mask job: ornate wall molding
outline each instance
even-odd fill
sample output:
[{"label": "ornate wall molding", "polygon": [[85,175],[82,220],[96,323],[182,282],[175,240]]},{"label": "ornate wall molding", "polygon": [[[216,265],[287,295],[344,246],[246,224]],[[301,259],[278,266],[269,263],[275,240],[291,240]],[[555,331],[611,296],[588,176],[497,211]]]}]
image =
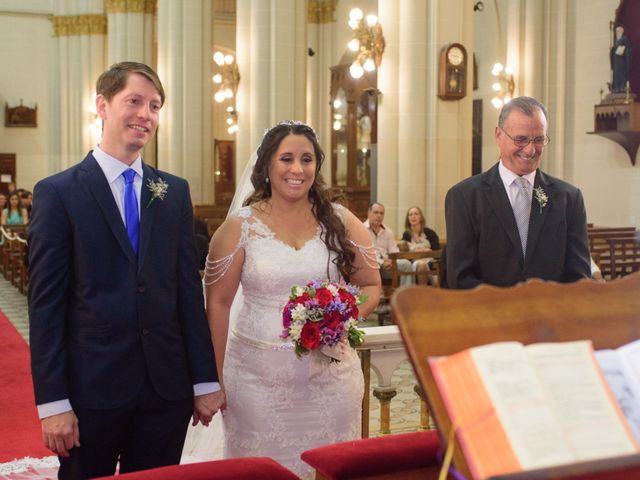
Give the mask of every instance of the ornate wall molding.
[{"label": "ornate wall molding", "polygon": [[337,0],[309,0],[308,5],[308,24],[316,24],[331,23],[335,21],[334,16],[337,4]]},{"label": "ornate wall molding", "polygon": [[155,15],[157,10],[157,0],[105,0],[104,3],[106,13],[142,13]]},{"label": "ornate wall molding", "polygon": [[52,16],[52,22],[55,37],[86,35],[107,35],[107,17],[103,14],[83,14],[85,15],[67,16]]}]

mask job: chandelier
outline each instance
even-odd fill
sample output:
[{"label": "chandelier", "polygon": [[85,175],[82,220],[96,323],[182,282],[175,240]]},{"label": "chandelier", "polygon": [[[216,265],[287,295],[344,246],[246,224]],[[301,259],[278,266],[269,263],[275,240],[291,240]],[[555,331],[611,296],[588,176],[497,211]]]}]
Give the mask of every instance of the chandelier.
[{"label": "chandelier", "polygon": [[237,132],[238,128],[237,122],[238,116],[237,112],[233,106],[228,106],[226,110],[227,116],[226,122],[228,127],[227,126],[227,131],[229,134],[233,134]]},{"label": "chandelier", "polygon": [[385,40],[383,35],[382,28],[376,15],[371,14],[364,17],[362,10],[358,8],[353,8],[349,14],[349,25],[353,31],[353,37],[347,45],[350,50],[357,53],[357,57],[350,67],[349,71],[351,76],[356,79],[362,77],[365,71],[370,72],[375,71],[380,66],[385,46]]},{"label": "chandelier", "polygon": [[495,95],[491,101],[492,105],[497,109],[501,108],[505,104],[509,102],[513,97],[515,86],[513,71],[513,69],[509,66],[504,67],[501,63],[496,63],[492,70],[492,74],[494,77],[494,83],[492,84],[492,88],[495,93]]},{"label": "chandelier", "polygon": [[233,98],[237,90],[240,79],[238,66],[233,55],[220,51],[216,51],[213,56],[213,60],[217,66],[217,71],[212,78],[213,83],[217,86],[217,90],[214,95],[215,102],[221,103],[228,99]]}]

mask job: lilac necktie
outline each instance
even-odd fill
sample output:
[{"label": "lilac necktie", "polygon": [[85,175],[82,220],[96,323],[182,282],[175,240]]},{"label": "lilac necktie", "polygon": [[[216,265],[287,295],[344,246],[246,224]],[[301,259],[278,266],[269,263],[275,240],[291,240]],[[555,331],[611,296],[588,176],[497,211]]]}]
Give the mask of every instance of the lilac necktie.
[{"label": "lilac necktie", "polygon": [[514,182],[518,188],[516,196],[514,200],[513,209],[514,214],[518,229],[522,247],[523,257],[527,256],[526,255],[527,239],[532,196],[529,190],[529,183],[524,177],[519,177],[514,180]]},{"label": "lilac necktie", "polygon": [[136,194],[134,186],[135,171],[129,168],[123,172],[125,183],[124,203],[125,217],[125,222],[128,236],[136,256],[138,252],[139,232],[139,225],[138,206]]}]

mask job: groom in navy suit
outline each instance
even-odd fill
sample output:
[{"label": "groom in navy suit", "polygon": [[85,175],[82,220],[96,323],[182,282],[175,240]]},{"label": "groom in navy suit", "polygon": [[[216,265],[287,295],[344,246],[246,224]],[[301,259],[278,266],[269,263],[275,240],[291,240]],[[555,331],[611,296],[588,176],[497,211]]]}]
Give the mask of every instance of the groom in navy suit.
[{"label": "groom in navy suit", "polygon": [[445,200],[445,211],[447,235],[446,252],[446,279],[448,288],[461,289],[471,288],[483,283],[499,286],[510,286],[531,278],[568,282],[590,277],[590,261],[584,200],[579,189],[539,170],[542,153],[549,140],[547,135],[548,117],[546,107],[532,97],[518,97],[506,104],[501,111],[495,133],[496,142],[500,152],[500,162],[486,172],[464,180],[450,189]]},{"label": "groom in navy suit", "polygon": [[139,152],[155,133],[165,93],[157,74],[145,64],[123,62],[112,66],[98,78],[96,106],[103,123],[102,141],[81,163],[39,182],[34,189],[33,212],[29,229],[30,265],[29,312],[33,380],[45,445],[60,457],[59,478],[80,479],[112,475],[119,460],[121,473],[179,463],[190,416],[206,425],[225,401],[217,381],[216,366],[196,261],[191,201],[187,181],[143,164]]}]

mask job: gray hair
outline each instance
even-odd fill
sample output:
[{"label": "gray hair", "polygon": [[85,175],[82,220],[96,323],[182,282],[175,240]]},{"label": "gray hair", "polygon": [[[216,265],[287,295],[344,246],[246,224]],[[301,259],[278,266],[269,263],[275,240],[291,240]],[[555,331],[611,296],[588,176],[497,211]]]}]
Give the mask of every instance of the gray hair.
[{"label": "gray hair", "polygon": [[548,124],[548,113],[546,107],[541,102],[531,97],[525,96],[521,96],[513,99],[504,105],[499,115],[498,124],[499,128],[503,129],[506,120],[512,110],[517,109],[529,117],[533,117],[535,114],[535,110],[538,109],[542,112]]}]

